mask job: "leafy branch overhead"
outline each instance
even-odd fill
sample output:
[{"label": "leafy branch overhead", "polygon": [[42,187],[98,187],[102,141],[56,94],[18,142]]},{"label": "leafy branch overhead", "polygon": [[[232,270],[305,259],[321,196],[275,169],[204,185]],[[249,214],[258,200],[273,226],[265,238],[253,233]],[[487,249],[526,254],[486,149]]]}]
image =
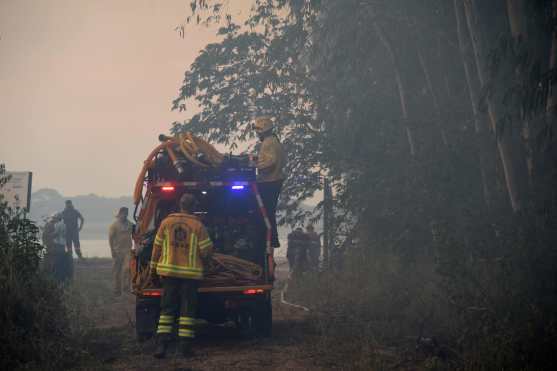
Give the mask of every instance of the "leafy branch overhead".
[{"label": "leafy branch overhead", "polygon": [[[221,42],[208,45],[198,56],[187,71],[179,95],[173,102],[173,110],[187,110],[188,101],[193,99],[200,109],[191,119],[181,123],[174,123],[173,132],[187,130],[203,136],[212,142],[225,144],[233,150],[238,144],[254,137],[250,126],[256,114],[269,114],[276,118],[276,131],[288,154],[287,174],[291,174],[284,187],[282,207],[294,211],[301,200],[312,196],[320,186],[320,174],[321,136],[320,125],[316,119],[315,107],[307,88],[309,81],[308,74],[295,63],[298,58],[297,50],[288,46],[294,34],[294,26],[284,21],[280,25],[275,23],[271,32],[260,32],[255,28],[247,30],[231,23],[218,31],[224,36]],[[301,215],[287,214],[295,220]]]}]

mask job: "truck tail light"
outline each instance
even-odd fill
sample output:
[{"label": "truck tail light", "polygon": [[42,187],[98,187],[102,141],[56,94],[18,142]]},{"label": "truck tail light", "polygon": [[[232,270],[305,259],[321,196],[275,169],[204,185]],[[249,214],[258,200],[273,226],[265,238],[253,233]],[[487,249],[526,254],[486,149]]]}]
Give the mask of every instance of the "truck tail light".
[{"label": "truck tail light", "polygon": [[243,294],[248,295],[252,295],[263,294],[264,292],[264,290],[262,289],[247,289],[243,291]]},{"label": "truck tail light", "polygon": [[150,290],[148,291],[144,291],[142,292],[142,296],[147,297],[160,297],[161,295],[161,291],[159,290]]}]

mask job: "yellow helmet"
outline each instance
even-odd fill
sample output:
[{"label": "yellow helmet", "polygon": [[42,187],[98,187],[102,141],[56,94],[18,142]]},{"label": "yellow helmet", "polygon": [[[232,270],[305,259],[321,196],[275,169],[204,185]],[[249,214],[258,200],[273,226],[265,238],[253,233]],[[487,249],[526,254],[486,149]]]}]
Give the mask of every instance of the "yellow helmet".
[{"label": "yellow helmet", "polygon": [[255,118],[255,122],[254,129],[257,133],[264,133],[268,131],[273,129],[273,124],[270,116],[260,116]]}]

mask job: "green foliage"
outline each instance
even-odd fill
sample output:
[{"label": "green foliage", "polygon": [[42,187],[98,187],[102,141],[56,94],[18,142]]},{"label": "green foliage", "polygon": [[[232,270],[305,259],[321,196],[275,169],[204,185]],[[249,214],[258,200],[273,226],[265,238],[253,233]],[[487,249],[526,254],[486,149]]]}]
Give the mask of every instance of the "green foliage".
[{"label": "green foliage", "polygon": [[292,174],[285,184],[281,206],[287,210],[290,221],[295,221],[306,215],[296,214],[297,207],[301,201],[313,195],[314,191],[320,188],[319,176],[321,169],[319,158],[322,154],[320,150],[321,134],[319,123],[315,121],[314,107],[306,85],[307,75],[297,62],[299,58],[299,48],[294,46],[300,35],[295,26],[279,18],[263,6],[255,16],[247,21],[255,26],[265,13],[265,24],[261,32],[256,28],[246,31],[231,23],[219,31],[225,38],[220,43],[208,45],[199,55],[186,73],[179,95],[173,103],[173,109],[186,110],[186,99],[195,99],[202,110],[185,123],[174,123],[172,132],[190,131],[211,141],[229,145],[232,151],[239,143],[255,137],[250,125],[257,114],[269,114],[277,118],[276,130],[288,154],[287,173]]},{"label": "green foliage", "polygon": [[[39,243],[37,226],[18,210],[10,210],[0,195],[0,297],[2,302],[0,312],[0,369],[35,369],[56,370],[66,368],[76,360],[77,355],[71,343],[75,344],[67,315],[68,303],[65,299],[63,289],[41,275],[39,268],[43,247]],[[0,168],[0,186],[6,182],[3,164]]]},{"label": "green foliage", "polygon": [[[463,1],[412,1],[256,0],[246,24],[239,28],[229,19],[221,31],[223,42],[208,46],[188,71],[175,109],[189,98],[197,98],[202,111],[190,121],[175,125],[175,130],[193,130],[221,143],[235,143],[251,137],[248,127],[255,106],[276,115],[289,157],[289,177],[285,191],[288,221],[309,215],[295,215],[296,199],[307,197],[322,186],[313,173],[330,176],[335,191],[334,210],[339,256],[358,257],[340,273],[339,286],[314,299],[334,301],[343,319],[355,311],[354,323],[366,323],[372,303],[384,301],[387,291],[397,298],[404,289],[402,272],[435,282],[429,301],[440,297],[447,305],[430,320],[424,321],[424,333],[439,332],[453,351],[454,366],[466,369],[541,369],[554,362],[557,265],[555,261],[556,175],[555,116],[548,114],[546,106],[555,71],[547,71],[551,46],[550,0],[515,1],[526,5],[515,21],[523,21],[527,39],[512,38],[507,1],[465,1],[469,7],[460,46],[457,34],[455,11],[464,12]],[[368,274],[369,260],[394,259],[400,266],[396,279],[382,280],[376,291],[358,303],[340,294],[355,281],[366,287],[387,273]],[[378,316],[393,310],[407,332],[416,330],[416,321],[393,305],[379,306]],[[508,199],[512,181],[525,204],[519,213],[512,209]],[[410,290],[405,304],[420,302],[420,290]],[[402,334],[385,326],[385,342]],[[431,278],[420,274],[420,263],[433,268]],[[477,42],[477,60],[472,54],[472,41]],[[492,129],[487,106],[497,121]],[[472,102],[484,109],[475,113]],[[354,246],[366,251],[363,259]],[[331,331],[341,331],[343,327],[334,325]]]}]

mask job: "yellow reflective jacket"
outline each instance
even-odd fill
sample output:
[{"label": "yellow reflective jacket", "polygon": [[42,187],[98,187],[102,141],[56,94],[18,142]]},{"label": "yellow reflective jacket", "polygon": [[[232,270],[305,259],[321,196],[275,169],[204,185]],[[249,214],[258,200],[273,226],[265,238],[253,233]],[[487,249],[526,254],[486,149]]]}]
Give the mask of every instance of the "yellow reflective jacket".
[{"label": "yellow reflective jacket", "polygon": [[203,260],[207,259],[211,253],[213,245],[205,228],[201,222],[196,216],[183,213],[173,213],[163,220],[156,235],[151,258],[151,269],[160,276],[194,279],[202,280],[204,272]]},{"label": "yellow reflective jacket", "polygon": [[269,135],[263,139],[258,155],[257,164],[256,164],[258,171],[257,182],[268,182],[282,180],[286,177],[283,172],[283,168],[286,163],[286,156],[281,144],[275,135]]}]

